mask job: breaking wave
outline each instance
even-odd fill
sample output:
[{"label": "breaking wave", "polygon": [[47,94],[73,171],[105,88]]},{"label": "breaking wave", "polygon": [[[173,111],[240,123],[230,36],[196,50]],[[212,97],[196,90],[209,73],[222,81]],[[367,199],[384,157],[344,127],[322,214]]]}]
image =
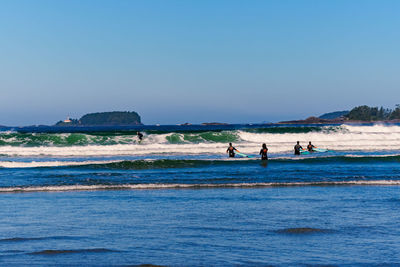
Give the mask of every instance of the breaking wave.
[{"label": "breaking wave", "polygon": [[293,150],[293,146],[298,140],[304,145],[311,140],[316,146],[338,151],[377,151],[400,150],[400,125],[380,125],[364,126],[342,125],[340,126],[322,126],[304,127],[300,126],[286,127],[275,127],[229,130],[220,131],[164,132],[156,133],[150,130],[146,133],[143,141],[139,143],[135,134],[131,132],[81,133],[34,133],[0,132],[0,155],[7,156],[50,156],[54,157],[89,156],[144,155],[173,154],[195,155],[202,154],[220,154],[225,152],[227,143],[232,142],[242,153],[258,153],[261,143],[266,143],[270,153],[286,153]]},{"label": "breaking wave", "polygon": [[367,181],[353,180],[351,181],[327,181],[305,182],[280,182],[258,183],[237,183],[215,184],[131,184],[109,185],[106,184],[102,185],[66,185],[44,186],[11,187],[0,187],[0,193],[46,192],[80,191],[118,190],[139,190],[184,189],[199,189],[222,188],[242,188],[285,187],[314,186],[350,186],[354,185],[363,186],[400,186],[400,180],[371,180]]},{"label": "breaking wave", "polygon": [[[90,161],[35,161],[31,162],[9,161],[0,161],[0,168],[45,168],[60,167],[98,169],[118,169],[127,170],[158,169],[181,168],[194,168],[233,165],[259,164],[258,158],[254,158],[250,159],[246,158],[241,159],[206,159],[202,160],[188,159],[159,159],[151,160],[147,159],[143,160],[130,160]],[[268,162],[271,164],[279,164],[286,163],[291,164],[304,163],[311,164],[332,163],[330,164],[339,163],[343,164],[350,163],[377,163],[381,162],[388,163],[392,162],[395,163],[400,163],[400,155],[372,156],[350,155],[338,156],[300,157],[286,157],[270,158]]]}]

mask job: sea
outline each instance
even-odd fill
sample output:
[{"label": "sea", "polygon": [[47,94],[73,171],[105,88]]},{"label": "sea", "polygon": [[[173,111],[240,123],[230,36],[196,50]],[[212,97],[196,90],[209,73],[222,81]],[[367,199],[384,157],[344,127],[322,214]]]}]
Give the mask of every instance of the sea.
[{"label": "sea", "polygon": [[[400,124],[327,125],[295,125],[243,124],[239,125],[210,125],[110,127],[11,127],[0,129],[0,266],[34,265],[103,266],[310,266],[316,265],[349,266],[400,265]],[[296,156],[292,150],[298,140],[304,148],[310,140],[316,147],[329,150]],[[246,157],[228,158],[226,151],[229,141]],[[269,160],[261,162],[259,152],[263,143],[267,143]],[[141,142],[137,139],[136,131],[140,131],[145,135]]]}]

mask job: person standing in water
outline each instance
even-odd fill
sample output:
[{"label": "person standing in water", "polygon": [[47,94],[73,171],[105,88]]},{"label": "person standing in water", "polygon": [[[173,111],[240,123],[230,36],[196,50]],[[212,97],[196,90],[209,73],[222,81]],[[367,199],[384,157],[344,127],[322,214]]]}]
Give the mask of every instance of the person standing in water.
[{"label": "person standing in water", "polygon": [[296,155],[300,155],[301,148],[302,149],[303,149],[301,145],[300,146],[299,141],[297,141],[297,143],[294,147],[294,154]]},{"label": "person standing in water", "polygon": [[261,159],[264,160],[268,160],[268,156],[267,155],[268,149],[265,143],[263,144],[262,145],[262,149],[261,149],[259,154],[261,155]]},{"label": "person standing in water", "polygon": [[229,147],[228,147],[226,152],[229,153],[229,157],[235,157],[235,151],[237,151],[237,149],[231,145],[233,144],[231,143],[229,143]]},{"label": "person standing in water", "polygon": [[313,152],[313,150],[315,147],[316,146],[312,145],[311,140],[307,146],[307,149],[309,152]]}]

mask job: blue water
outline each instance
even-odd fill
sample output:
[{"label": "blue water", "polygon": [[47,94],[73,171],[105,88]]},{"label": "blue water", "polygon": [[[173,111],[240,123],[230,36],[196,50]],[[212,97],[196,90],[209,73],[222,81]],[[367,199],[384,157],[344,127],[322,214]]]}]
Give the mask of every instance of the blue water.
[{"label": "blue water", "polygon": [[[397,226],[400,219],[400,127],[396,125],[369,125],[332,128],[299,129],[294,126],[277,133],[265,128],[220,130],[208,129],[186,133],[185,141],[176,144],[177,129],[167,127],[161,132],[145,132],[145,141],[140,145],[131,132],[81,133],[79,145],[71,134],[57,132],[39,133],[0,132],[0,204],[2,208],[0,219],[0,264],[5,265],[114,265],[119,266],[148,264],[174,266],[347,265],[400,265],[400,231]],[[226,143],[230,138],[241,151],[257,156],[261,140],[265,140],[269,148],[270,161],[242,158],[228,159],[225,153]],[[332,152],[298,156],[293,155],[292,146],[298,138],[304,144],[309,138],[321,148],[336,147]]]},{"label": "blue water", "polygon": [[121,265],[136,264],[151,264],[185,266],[214,265],[314,264],[348,264],[399,263],[400,233],[398,227],[400,202],[399,187],[377,186],[321,187],[308,187],[241,189],[172,190],[114,191],[9,194],[0,196],[3,209],[0,221],[0,258],[3,264],[93,264]]}]

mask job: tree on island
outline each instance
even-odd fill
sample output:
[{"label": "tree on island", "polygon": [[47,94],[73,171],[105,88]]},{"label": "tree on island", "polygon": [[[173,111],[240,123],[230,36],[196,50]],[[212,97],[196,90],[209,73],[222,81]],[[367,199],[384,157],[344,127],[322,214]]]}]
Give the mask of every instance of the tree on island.
[{"label": "tree on island", "polygon": [[346,116],[349,120],[370,121],[379,121],[395,119],[400,119],[400,106],[398,105],[397,105],[395,110],[388,109],[381,107],[382,108],[375,107],[371,107],[364,105],[363,106],[359,106],[352,109]]},{"label": "tree on island", "polygon": [[400,104],[397,104],[395,110],[394,109],[390,115],[390,119],[400,119]]}]

